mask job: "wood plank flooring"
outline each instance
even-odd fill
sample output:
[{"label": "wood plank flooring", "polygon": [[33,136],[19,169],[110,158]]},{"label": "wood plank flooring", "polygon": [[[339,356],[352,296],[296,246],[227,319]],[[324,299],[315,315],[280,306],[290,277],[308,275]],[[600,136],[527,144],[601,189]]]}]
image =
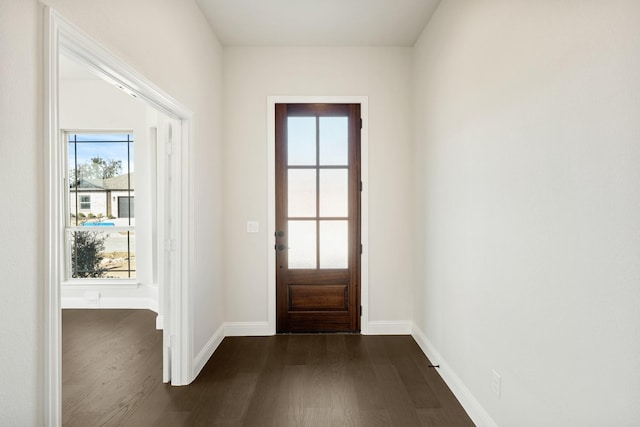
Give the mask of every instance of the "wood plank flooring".
[{"label": "wood plank flooring", "polygon": [[190,386],[174,387],[162,383],[162,332],[155,330],[155,313],[143,310],[63,310],[63,426],[168,426],[323,426],[388,426],[469,427],[474,425],[455,398],[410,336],[368,336],[341,334],[295,335],[279,335],[271,337],[226,337],[196,380]]}]

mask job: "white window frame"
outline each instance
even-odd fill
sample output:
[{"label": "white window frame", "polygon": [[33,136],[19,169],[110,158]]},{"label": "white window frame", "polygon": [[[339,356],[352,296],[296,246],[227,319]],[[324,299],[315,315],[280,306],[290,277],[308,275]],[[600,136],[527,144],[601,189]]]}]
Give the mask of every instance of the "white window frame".
[{"label": "white window frame", "polygon": [[[76,278],[72,277],[73,273],[72,262],[72,233],[80,231],[91,232],[91,231],[106,232],[131,232],[135,234],[136,229],[135,225],[119,226],[115,226],[107,228],[100,226],[82,226],[72,225],[70,221],[70,216],[71,210],[69,205],[70,195],[69,197],[71,177],[68,174],[70,169],[68,149],[68,136],[75,134],[88,134],[92,135],[107,134],[125,134],[134,135],[133,130],[64,130],[61,137],[64,167],[66,174],[66,178],[64,182],[64,187],[65,199],[64,203],[65,231],[65,275],[62,284],[67,285],[108,284],[134,286],[138,286],[139,282],[136,277],[130,278],[116,278],[112,277],[90,278]],[[82,208],[82,200],[75,201],[79,204],[78,211],[88,210]],[[91,198],[91,195],[81,195],[80,198],[87,197]],[[133,252],[136,253],[135,246]]]}]

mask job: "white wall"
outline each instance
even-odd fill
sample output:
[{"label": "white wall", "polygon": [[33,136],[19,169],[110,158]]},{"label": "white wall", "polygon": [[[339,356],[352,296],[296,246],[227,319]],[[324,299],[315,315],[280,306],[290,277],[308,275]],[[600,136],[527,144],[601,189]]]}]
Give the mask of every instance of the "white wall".
[{"label": "white wall", "polygon": [[41,59],[42,17],[40,9],[35,1],[0,1],[0,145],[0,156],[2,163],[0,170],[0,181],[3,185],[2,210],[3,214],[0,229],[3,242],[0,246],[0,269],[2,273],[0,307],[0,374],[2,378],[0,389],[0,424],[10,426],[29,426],[42,425],[43,360],[42,356],[43,338],[42,321],[43,299],[43,259],[41,247],[43,243],[43,195],[40,189],[43,180],[42,143]]},{"label": "white wall", "polygon": [[[224,193],[226,322],[267,322],[267,269],[268,243],[273,241],[267,234],[267,96],[369,96],[369,182],[364,184],[369,186],[369,253],[370,319],[378,321],[411,320],[410,284],[412,275],[410,253],[411,247],[409,178],[410,144],[411,48],[224,48],[224,74],[225,184]],[[258,234],[246,234],[246,220],[257,220],[261,226]]]},{"label": "white wall", "polygon": [[[444,0],[415,47],[415,168],[417,202],[414,314],[417,330],[426,336],[445,361],[499,426],[640,426],[640,187],[640,3],[634,0],[539,2],[521,2]],[[502,399],[491,393],[490,373],[493,368],[502,376]]]},{"label": "white wall", "polygon": [[[0,425],[42,426],[43,372],[43,222],[42,213],[44,209],[42,143],[43,112],[42,61],[43,14],[41,5],[35,0],[9,0],[0,2],[0,63],[1,70],[0,125],[0,156],[5,160],[0,171],[5,200],[17,208],[4,209],[0,229],[4,241],[13,245],[0,245],[3,296],[0,300],[0,332],[3,342],[0,351],[2,382],[0,389]],[[221,247],[221,85],[221,48],[197,6],[192,1],[118,0],[106,2],[88,2],[80,0],[47,0],[60,13],[169,94],[195,112],[194,174],[199,178],[195,185],[195,227],[194,288],[195,314],[194,355],[199,352],[223,323],[223,301]]]}]

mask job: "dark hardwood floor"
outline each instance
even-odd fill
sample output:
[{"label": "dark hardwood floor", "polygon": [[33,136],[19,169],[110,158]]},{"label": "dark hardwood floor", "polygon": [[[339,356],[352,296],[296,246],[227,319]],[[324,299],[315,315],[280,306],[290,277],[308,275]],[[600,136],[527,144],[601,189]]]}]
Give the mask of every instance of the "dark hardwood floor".
[{"label": "dark hardwood floor", "polygon": [[162,383],[162,332],[155,330],[155,313],[143,310],[63,310],[63,425],[68,426],[257,426],[394,426],[465,427],[474,425],[455,398],[410,336],[368,336],[339,334],[319,335],[281,335],[270,337],[229,337],[224,340],[196,380],[190,386],[174,387]]}]

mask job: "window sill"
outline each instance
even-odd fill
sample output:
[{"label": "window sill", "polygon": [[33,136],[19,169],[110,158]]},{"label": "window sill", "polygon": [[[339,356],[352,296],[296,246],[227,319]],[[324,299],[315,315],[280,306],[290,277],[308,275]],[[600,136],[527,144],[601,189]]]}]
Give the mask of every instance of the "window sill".
[{"label": "window sill", "polygon": [[104,289],[134,289],[139,287],[140,283],[135,279],[74,279],[70,280],[64,281],[61,284],[62,288],[84,290],[94,290],[98,287]]}]

